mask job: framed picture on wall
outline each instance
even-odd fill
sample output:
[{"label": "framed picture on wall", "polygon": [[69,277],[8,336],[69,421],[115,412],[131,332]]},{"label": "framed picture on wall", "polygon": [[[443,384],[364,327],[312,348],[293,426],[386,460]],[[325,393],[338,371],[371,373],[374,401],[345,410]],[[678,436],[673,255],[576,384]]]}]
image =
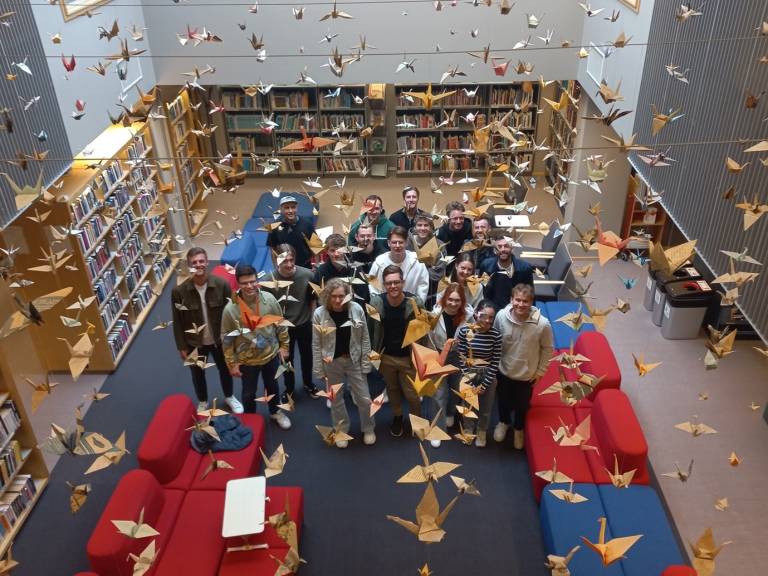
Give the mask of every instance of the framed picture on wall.
[{"label": "framed picture on wall", "polygon": [[79,16],[86,15],[89,11],[98,6],[109,3],[112,0],[59,0],[63,16],[65,21],[68,21]]},{"label": "framed picture on wall", "polygon": [[620,2],[624,4],[630,8],[635,12],[639,12],[640,6],[640,0],[620,0]]}]

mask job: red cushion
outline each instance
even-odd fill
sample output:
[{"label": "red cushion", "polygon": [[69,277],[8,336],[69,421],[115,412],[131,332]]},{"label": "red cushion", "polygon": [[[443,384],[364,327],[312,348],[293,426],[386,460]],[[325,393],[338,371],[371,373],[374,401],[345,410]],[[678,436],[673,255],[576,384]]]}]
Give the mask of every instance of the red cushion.
[{"label": "red cushion", "polygon": [[241,551],[225,553],[219,569],[218,576],[251,576],[258,575],[269,576],[275,573],[279,565],[273,557],[283,560],[288,551],[288,548],[270,548],[245,551]]},{"label": "red cushion", "polygon": [[[545,390],[560,380],[559,363],[556,359],[549,363],[547,372],[541,377],[534,387],[531,402],[531,407],[536,406],[556,408],[567,407],[562,401],[559,393],[554,393],[540,394]],[[564,371],[567,379],[576,379],[577,375],[575,371],[567,368]],[[588,397],[577,402],[574,406],[591,406],[592,402]],[[568,350],[555,350],[555,355]]]},{"label": "red cushion", "polygon": [[116,520],[137,520],[142,508],[144,509],[144,522],[157,530],[160,534],[156,539],[156,546],[161,555],[170,536],[185,495],[184,491],[164,490],[151,473],[143,470],[133,470],[124,475],[116,487],[96,526],[87,544],[87,553],[93,570],[98,573],[119,576],[132,574],[131,564],[125,560],[129,553],[139,554],[149,543],[150,539],[132,539],[119,533],[111,521]]},{"label": "red cushion", "polygon": [[649,484],[649,476],[647,465],[647,445],[643,432],[628,398],[621,390],[607,389],[599,391],[592,407],[592,441],[599,449],[599,454],[593,451],[588,452],[587,457],[595,482],[599,484],[610,483],[610,478],[605,468],[614,471],[614,455],[616,455],[620,472],[637,469],[632,482],[638,484]]},{"label": "red cushion", "polygon": [[224,265],[218,265],[212,270],[212,274],[221,278],[225,280],[230,286],[232,293],[240,289],[234,274],[229,273]]},{"label": "red cushion", "polygon": [[674,566],[670,566],[664,570],[661,576],[697,576],[697,572],[693,567],[676,565]]},{"label": "red cushion", "polygon": [[253,433],[253,441],[242,450],[214,452],[214,456],[232,465],[234,469],[218,469],[210,472],[204,479],[200,479],[210,463],[209,455],[204,455],[198,465],[191,484],[191,490],[225,490],[227,481],[257,475],[262,461],[259,447],[263,447],[264,431],[264,418],[257,414],[243,414],[237,416],[245,426],[249,427]]},{"label": "red cushion", "polygon": [[210,576],[216,573],[224,551],[224,540],[221,534],[222,528],[225,492],[219,491],[188,491],[174,527],[157,566],[155,576]]},{"label": "red cushion", "polygon": [[526,417],[525,430],[525,443],[535,500],[540,500],[542,490],[548,483],[543,479],[536,476],[534,472],[551,469],[556,458],[557,469],[570,477],[577,483],[593,483],[593,477],[586,459],[585,452],[578,447],[561,447],[553,439],[550,427],[556,429],[561,425],[560,420],[573,429],[576,423],[575,412],[570,408],[564,407],[560,408],[536,407],[530,409]]},{"label": "red cushion", "polygon": [[[196,414],[195,406],[187,395],[177,394],[168,397],[160,403],[145,433],[137,453],[140,467],[151,472],[161,484],[166,484],[175,488],[189,488],[193,477],[189,469],[199,464],[201,456],[190,448],[190,432],[185,429],[190,427]],[[183,471],[185,475],[182,482],[176,481]]]},{"label": "red cushion", "polygon": [[[268,522],[270,516],[281,513],[285,510],[287,499],[290,518],[296,523],[297,531],[297,538],[300,543],[303,520],[303,489],[298,487],[267,487],[266,492],[267,499],[265,511],[265,522]],[[270,549],[288,548],[287,542],[278,536],[275,530],[267,523],[263,533],[249,537],[248,542],[254,544],[268,544]],[[226,546],[237,546],[242,544],[242,538],[229,538]]]},{"label": "red cushion", "polygon": [[599,332],[593,331],[591,332],[581,332],[574,346],[574,352],[579,353],[591,360],[581,365],[583,372],[603,377],[594,394],[599,390],[612,388],[616,389],[620,388],[621,380],[621,372],[611,348],[605,336]]}]

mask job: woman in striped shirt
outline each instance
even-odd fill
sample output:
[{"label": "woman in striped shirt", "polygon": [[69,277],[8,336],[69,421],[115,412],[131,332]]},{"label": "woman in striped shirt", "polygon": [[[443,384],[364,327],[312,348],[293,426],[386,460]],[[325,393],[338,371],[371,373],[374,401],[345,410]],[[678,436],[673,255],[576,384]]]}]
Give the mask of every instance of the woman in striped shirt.
[{"label": "woman in striped shirt", "polygon": [[[457,335],[457,346],[461,361],[461,369],[464,374],[474,374],[473,384],[478,395],[479,401],[477,437],[475,443],[477,447],[486,447],[487,432],[495,396],[497,371],[501,356],[501,348],[502,344],[500,332],[493,327],[496,312],[496,308],[491,300],[483,300],[474,311],[474,324],[467,324],[459,328]],[[474,427],[471,419],[464,418],[465,431],[472,434]]]}]

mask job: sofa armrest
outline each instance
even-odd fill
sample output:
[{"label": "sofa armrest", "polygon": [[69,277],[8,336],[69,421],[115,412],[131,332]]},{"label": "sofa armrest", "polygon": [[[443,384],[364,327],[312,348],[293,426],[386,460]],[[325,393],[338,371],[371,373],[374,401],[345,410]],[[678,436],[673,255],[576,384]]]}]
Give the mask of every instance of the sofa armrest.
[{"label": "sofa armrest", "polygon": [[179,473],[188,455],[190,434],[186,429],[192,425],[192,420],[196,414],[194,405],[188,397],[182,394],[177,394],[168,397],[159,405],[145,433],[137,452],[137,457],[141,468],[152,473],[161,484],[166,484],[172,481]]}]

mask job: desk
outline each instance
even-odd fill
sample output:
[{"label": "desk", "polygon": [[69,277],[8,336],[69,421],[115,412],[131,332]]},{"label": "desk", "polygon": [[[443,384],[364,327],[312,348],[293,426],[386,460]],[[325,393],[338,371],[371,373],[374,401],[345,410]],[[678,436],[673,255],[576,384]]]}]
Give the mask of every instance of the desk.
[{"label": "desk", "polygon": [[222,534],[224,538],[263,533],[264,529],[266,486],[266,478],[261,476],[227,481],[223,521]]},{"label": "desk", "polygon": [[530,219],[528,214],[519,214],[515,215],[511,214],[506,214],[504,215],[496,215],[495,218],[496,226],[502,228],[507,228],[511,227],[518,228],[526,228],[530,226]]}]

